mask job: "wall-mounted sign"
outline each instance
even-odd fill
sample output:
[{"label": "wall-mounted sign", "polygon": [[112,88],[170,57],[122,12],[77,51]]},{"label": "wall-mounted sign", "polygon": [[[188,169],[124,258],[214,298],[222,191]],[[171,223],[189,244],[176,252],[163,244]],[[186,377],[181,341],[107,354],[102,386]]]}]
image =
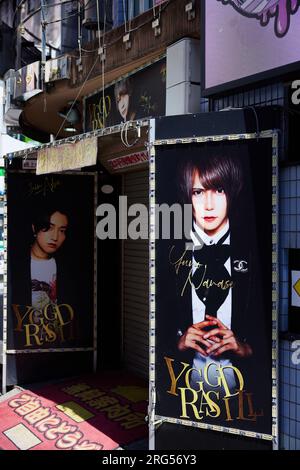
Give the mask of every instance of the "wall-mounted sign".
[{"label": "wall-mounted sign", "polygon": [[288,326],[289,332],[294,333],[300,334],[300,250],[296,249],[290,249],[289,252],[289,317]]},{"label": "wall-mounted sign", "polygon": [[78,142],[57,146],[53,146],[40,149],[37,154],[37,175],[57,172],[81,168],[95,165],[97,161],[97,137],[93,137],[78,141]]},{"label": "wall-mounted sign", "polygon": [[[153,270],[151,275],[152,295],[150,299],[151,318],[155,318],[155,359],[156,421],[162,416],[174,422],[224,431],[266,439],[272,439],[272,313],[275,324],[277,311],[275,300],[278,287],[272,273],[272,260],[277,260],[276,241],[272,234],[276,233],[276,224],[272,218],[276,204],[272,196],[276,190],[276,165],[276,147],[270,131],[268,138],[255,139],[253,135],[218,138],[185,139],[186,143],[179,145],[175,140],[158,142],[155,148],[155,157],[151,161],[150,192],[151,210],[155,208],[154,204],[174,209],[176,203],[181,209],[175,210],[172,218],[173,224],[166,238],[163,225],[157,226],[158,218],[152,220],[151,233],[156,233],[155,247],[150,254]],[[183,204],[190,204],[192,217],[183,222]]]},{"label": "wall-mounted sign", "polygon": [[162,59],[127,77],[122,78],[114,84],[95,94],[85,99],[85,131],[90,131],[107,127],[131,120],[135,120],[147,117],[155,117],[165,115],[166,85],[166,60]]},{"label": "wall-mounted sign", "polygon": [[37,165],[37,158],[27,158],[22,160],[22,169],[25,170],[35,170]]},{"label": "wall-mounted sign", "polygon": [[216,93],[252,82],[266,79],[299,69],[300,53],[300,17],[300,0],[257,0],[253,1],[225,0],[203,0],[203,6],[205,10],[203,15],[204,49],[205,65],[203,69],[203,77],[204,91],[207,95]]},{"label": "wall-mounted sign", "polygon": [[143,151],[145,152],[140,152],[108,160],[107,163],[111,169],[112,170],[114,171],[119,170],[138,165],[148,162],[149,158],[148,151]]},{"label": "wall-mounted sign", "polygon": [[296,307],[300,307],[300,270],[292,270],[291,273],[291,306]]},{"label": "wall-mounted sign", "polygon": [[38,61],[24,67],[16,72],[15,81],[14,95],[14,99],[22,100],[25,101],[38,94],[42,92],[40,80],[40,62]]}]

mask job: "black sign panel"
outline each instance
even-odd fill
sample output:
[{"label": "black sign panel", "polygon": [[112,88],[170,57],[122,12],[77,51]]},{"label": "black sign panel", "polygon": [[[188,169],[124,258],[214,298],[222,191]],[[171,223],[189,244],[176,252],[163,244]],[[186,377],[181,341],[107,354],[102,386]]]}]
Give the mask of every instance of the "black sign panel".
[{"label": "black sign panel", "polygon": [[8,173],[8,300],[7,315],[8,329],[7,346],[9,350],[28,351],[54,349],[84,348],[93,346],[94,294],[93,288],[94,257],[94,175],[57,175],[37,176],[33,174],[17,173]]},{"label": "black sign panel", "polygon": [[157,393],[156,415],[212,426],[237,429],[241,432],[272,434],[272,266],[272,154],[272,138],[252,139],[243,140],[161,145],[156,147],[155,164],[155,201],[157,205],[190,204],[192,211],[191,224],[181,239],[175,232],[169,239],[158,238],[155,242],[156,389]]},{"label": "black sign panel", "polygon": [[86,132],[116,125],[131,120],[135,120],[147,117],[155,117],[165,115],[166,87],[166,60],[163,59],[128,77],[121,79],[111,86],[105,88],[104,92],[100,91],[92,96],[85,99],[85,130]]}]

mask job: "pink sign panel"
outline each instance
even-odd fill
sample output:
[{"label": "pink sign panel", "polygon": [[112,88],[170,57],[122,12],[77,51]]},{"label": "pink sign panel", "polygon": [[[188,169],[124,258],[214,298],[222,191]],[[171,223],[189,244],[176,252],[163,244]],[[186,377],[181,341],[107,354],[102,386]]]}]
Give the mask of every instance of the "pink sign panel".
[{"label": "pink sign panel", "polygon": [[206,94],[210,94],[239,86],[254,81],[265,79],[271,76],[279,75],[299,68],[300,54],[300,0],[205,0],[205,47],[205,61],[204,86]]},{"label": "pink sign panel", "polygon": [[143,381],[124,373],[101,373],[101,375],[85,376],[67,381],[48,385],[34,391],[30,390],[23,390],[0,403],[0,448],[4,450],[112,450],[136,441],[146,438],[148,430],[145,420],[147,405],[148,390]]}]

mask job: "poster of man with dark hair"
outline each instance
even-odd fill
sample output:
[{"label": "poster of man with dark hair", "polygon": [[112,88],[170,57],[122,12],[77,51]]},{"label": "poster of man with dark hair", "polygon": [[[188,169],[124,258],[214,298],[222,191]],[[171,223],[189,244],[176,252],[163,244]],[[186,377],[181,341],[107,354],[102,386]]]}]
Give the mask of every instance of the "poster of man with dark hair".
[{"label": "poster of man with dark hair", "polygon": [[162,59],[126,77],[122,77],[113,84],[85,99],[85,131],[94,130],[148,117],[160,116],[165,115],[166,75],[166,60]]},{"label": "poster of man with dark hair", "polygon": [[28,355],[36,350],[64,349],[93,347],[94,298],[93,285],[94,261],[94,175],[55,175],[39,176],[29,173],[20,173],[8,172],[8,279],[7,332],[8,350],[14,350],[27,352],[27,360],[36,363],[40,354]]},{"label": "poster of man with dark hair", "polygon": [[156,414],[181,420],[272,435],[272,344],[271,340],[272,322],[272,139],[244,140],[161,146],[156,148],[155,163],[155,190],[156,204],[191,204],[192,222],[184,238],[158,239],[155,243],[156,316],[156,385],[157,397]]}]

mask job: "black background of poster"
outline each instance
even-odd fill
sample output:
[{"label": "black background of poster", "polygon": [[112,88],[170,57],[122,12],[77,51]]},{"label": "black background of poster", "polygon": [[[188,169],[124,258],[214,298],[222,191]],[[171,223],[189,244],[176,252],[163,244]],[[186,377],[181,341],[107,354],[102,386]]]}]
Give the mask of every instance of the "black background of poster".
[{"label": "black background of poster", "polygon": [[[255,259],[255,286],[259,289],[251,294],[252,308],[247,314],[247,324],[253,336],[257,333],[257,339],[253,347],[259,353],[259,357],[248,359],[248,365],[239,368],[246,373],[248,386],[254,394],[257,411],[264,408],[264,417],[255,422],[240,420],[210,419],[204,418],[201,422],[216,425],[271,434],[271,408],[272,404],[271,389],[271,358],[272,298],[271,294],[272,284],[272,221],[271,217],[272,173],[272,139],[257,139],[242,141],[223,141],[218,143],[173,145],[156,147],[156,204],[166,203],[170,205],[180,202],[180,193],[178,185],[178,164],[186,158],[196,158],[199,151],[211,154],[213,148],[220,150],[241,158],[245,180],[244,189],[237,208],[238,224],[231,221],[231,230],[238,234],[240,243],[250,247]],[[164,240],[158,239],[156,243],[156,385],[157,396],[156,415],[180,418],[181,412],[180,399],[167,393],[170,383],[168,371],[164,361],[164,356],[175,358],[178,364],[183,358],[177,350],[176,345],[178,340],[175,313],[178,308],[178,300],[175,277],[169,264],[169,254],[170,246],[174,245],[181,255],[184,250],[184,240]],[[261,297],[261,310],[255,307],[255,301]]]},{"label": "black background of poster", "polygon": [[33,240],[31,223],[34,210],[50,202],[64,208],[68,216],[69,222],[66,239],[63,245],[56,255],[58,292],[60,296],[59,303],[69,303],[74,309],[74,339],[44,343],[26,349],[38,349],[80,347],[93,347],[93,334],[94,304],[93,291],[94,255],[94,175],[56,175],[38,176],[28,173],[8,173],[8,190],[7,194],[8,206],[8,341],[8,349],[24,349],[23,337],[14,331],[15,323],[12,323],[12,303],[26,304],[31,297],[30,280],[23,279],[30,271],[30,247]]},{"label": "black background of poster", "polygon": [[[132,93],[130,100],[130,109],[133,113],[131,120],[165,115],[166,89],[166,60],[162,59],[140,71],[133,74],[128,77],[131,85]],[[107,114],[105,121],[105,126],[100,124],[103,120],[103,107],[101,103],[103,102],[103,95],[101,91],[85,99],[85,120],[84,127],[86,132],[104,127],[108,127],[116,125],[124,121],[117,108],[114,94],[115,84],[104,89],[105,103]],[[93,125],[93,120],[97,121],[96,114],[101,121]]]}]

